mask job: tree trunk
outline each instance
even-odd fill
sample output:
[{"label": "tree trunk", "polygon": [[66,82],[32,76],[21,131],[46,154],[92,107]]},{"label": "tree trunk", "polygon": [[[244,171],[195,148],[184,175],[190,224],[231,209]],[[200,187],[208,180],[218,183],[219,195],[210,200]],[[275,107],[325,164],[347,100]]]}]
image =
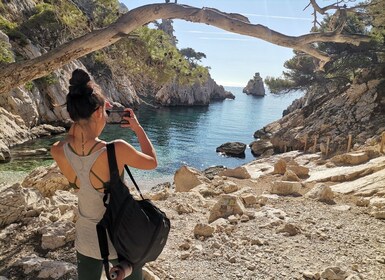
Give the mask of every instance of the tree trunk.
[{"label": "tree trunk", "polygon": [[136,29],[146,24],[159,19],[182,19],[188,21],[199,23],[203,23],[217,27],[227,31],[257,38],[281,46],[290,48],[304,52],[320,60],[321,67],[331,59],[328,56],[312,47],[312,43],[319,42],[332,42],[358,44],[365,41],[369,41],[368,36],[358,35],[343,35],[335,32],[325,33],[314,33],[303,35],[298,37],[285,35],[270,29],[262,25],[249,23],[248,19],[241,15],[233,14],[227,14],[211,8],[197,8],[185,5],[170,4],[152,4],[139,7],[128,12],[122,16],[114,23],[103,29],[93,31],[83,36],[73,40],[34,59],[8,64],[0,68],[0,94],[7,92],[16,87],[24,84],[29,81],[45,76],[73,60],[77,59],[85,55],[108,46],[123,38]]}]

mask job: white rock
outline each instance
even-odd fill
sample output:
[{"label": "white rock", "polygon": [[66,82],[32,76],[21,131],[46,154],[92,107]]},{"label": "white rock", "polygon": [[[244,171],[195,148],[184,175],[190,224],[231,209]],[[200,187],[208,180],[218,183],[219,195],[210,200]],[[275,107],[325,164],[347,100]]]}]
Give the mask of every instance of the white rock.
[{"label": "white rock", "polygon": [[318,183],[310,190],[310,191],[305,194],[305,197],[313,199],[318,201],[329,202],[333,202],[334,194],[330,187],[325,185],[326,184]]},{"label": "white rock", "polygon": [[191,168],[187,166],[182,166],[181,168],[177,170],[174,176],[175,190],[177,192],[187,192],[199,185],[206,183],[210,183],[210,180],[197,170],[193,168]]},{"label": "white rock", "polygon": [[31,255],[22,259],[18,262],[18,266],[20,266],[23,268],[25,275],[35,271],[39,271],[38,278],[47,278],[58,279],[68,274],[76,272],[76,266],[73,264],[60,261],[56,261],[39,257],[35,255]]}]

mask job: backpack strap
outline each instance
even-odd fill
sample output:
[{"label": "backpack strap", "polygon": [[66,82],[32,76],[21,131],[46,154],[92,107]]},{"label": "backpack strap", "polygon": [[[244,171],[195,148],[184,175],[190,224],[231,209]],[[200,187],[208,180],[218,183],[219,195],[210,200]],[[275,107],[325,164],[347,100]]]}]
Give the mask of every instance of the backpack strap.
[{"label": "backpack strap", "polygon": [[108,245],[107,234],[106,235],[107,230],[104,225],[100,222],[96,225],[96,227],[97,233],[100,251],[101,252],[101,256],[103,260],[103,264],[105,271],[106,276],[108,280],[111,280],[109,272],[109,263],[108,259],[109,253]]},{"label": "backpack strap", "polygon": [[136,189],[140,195],[143,201],[144,199],[144,198],[140,190],[140,189],[137,184],[130,170],[126,164],[125,163],[124,167],[128,174],[131,180],[134,184],[136,188]]},{"label": "backpack strap", "polygon": [[109,142],[111,143],[107,143],[107,151],[109,168],[110,176],[110,182],[113,183],[113,182],[116,183],[120,180],[118,166],[116,160],[115,147],[114,142]]},{"label": "backpack strap", "polygon": [[[107,229],[105,224],[102,219],[96,226],[97,233],[99,245],[101,256],[103,260],[103,264],[105,271],[106,276],[108,280],[111,280],[109,272],[109,263],[108,258],[109,254],[107,234]],[[107,143],[107,151],[109,168],[110,176],[110,183],[120,180],[119,175],[118,167],[116,162],[115,147],[113,142],[109,142],[111,143]],[[109,204],[107,203],[110,193],[110,189],[105,189],[104,193],[105,193],[103,201],[106,208]]]}]

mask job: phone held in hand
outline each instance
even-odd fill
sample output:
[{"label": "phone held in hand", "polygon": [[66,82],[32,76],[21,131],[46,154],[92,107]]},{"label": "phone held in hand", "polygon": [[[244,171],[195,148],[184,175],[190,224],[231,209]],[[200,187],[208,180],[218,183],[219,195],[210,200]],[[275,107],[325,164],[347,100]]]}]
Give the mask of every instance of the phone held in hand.
[{"label": "phone held in hand", "polygon": [[128,122],[122,118],[125,117],[130,117],[130,112],[123,109],[107,109],[106,112],[108,116],[108,120],[107,123],[110,124],[128,124]]}]

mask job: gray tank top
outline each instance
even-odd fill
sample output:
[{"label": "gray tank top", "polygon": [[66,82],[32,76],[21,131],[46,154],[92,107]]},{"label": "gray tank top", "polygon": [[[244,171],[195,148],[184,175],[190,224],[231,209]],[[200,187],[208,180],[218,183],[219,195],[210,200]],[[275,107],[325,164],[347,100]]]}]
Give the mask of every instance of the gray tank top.
[{"label": "gray tank top", "polygon": [[[78,252],[86,256],[101,260],[101,258],[96,229],[96,226],[103,216],[105,212],[105,207],[103,203],[103,198],[104,194],[94,189],[90,180],[90,172],[93,165],[102,152],[106,151],[106,146],[86,156],[80,156],[73,152],[67,142],[63,147],[66,158],[75,172],[80,183],[80,187],[78,193],[78,219],[76,223],[76,232],[75,247]],[[110,254],[109,259],[116,259],[117,255],[116,251],[108,237],[109,250]]]}]

